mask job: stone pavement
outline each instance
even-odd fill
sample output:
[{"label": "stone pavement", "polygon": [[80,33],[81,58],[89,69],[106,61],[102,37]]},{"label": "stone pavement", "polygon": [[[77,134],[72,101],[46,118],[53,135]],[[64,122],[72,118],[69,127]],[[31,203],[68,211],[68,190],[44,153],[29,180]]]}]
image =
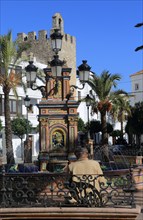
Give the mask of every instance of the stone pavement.
[{"label": "stone pavement", "polygon": [[135,201],[137,205],[141,206],[142,209],[140,214],[139,215],[136,219],[137,220],[143,220],[143,190],[141,190],[136,193],[135,194]]}]

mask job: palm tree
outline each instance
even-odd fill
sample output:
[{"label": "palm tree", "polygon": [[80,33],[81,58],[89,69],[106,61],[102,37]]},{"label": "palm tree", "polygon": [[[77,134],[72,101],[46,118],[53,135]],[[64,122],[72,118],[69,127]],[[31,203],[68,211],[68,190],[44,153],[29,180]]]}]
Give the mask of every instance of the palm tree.
[{"label": "palm tree", "polygon": [[[121,78],[119,74],[112,74],[108,72],[110,71],[103,71],[100,76],[99,76],[95,74],[91,75],[91,77],[87,82],[91,88],[90,96],[92,100],[91,102],[92,114],[100,112],[101,120],[102,140],[102,145],[105,156],[105,160],[108,160],[108,138],[107,127],[106,114],[111,111],[112,108],[114,104],[114,100],[118,99],[119,95],[124,94],[125,94],[125,92],[121,90],[119,90],[115,92],[112,91],[112,87],[116,88],[117,86],[117,80],[118,82]],[[93,90],[94,92],[94,93],[92,92]]]},{"label": "palm tree", "polygon": [[17,96],[17,92],[16,90],[17,86],[21,83],[21,74],[16,73],[14,68],[21,56],[23,51],[24,51],[29,48],[30,44],[22,44],[21,42],[20,46],[17,41],[12,41],[12,32],[8,31],[7,35],[0,36],[0,86],[2,86],[2,87],[4,95],[4,106],[5,126],[5,135],[6,149],[7,163],[15,163],[14,158],[12,143],[12,135],[11,122],[10,113],[9,98],[9,94],[11,90],[11,88],[16,96]]},{"label": "palm tree", "polygon": [[123,122],[126,121],[127,117],[131,115],[131,111],[130,104],[128,99],[129,97],[127,93],[122,91],[123,92],[122,95],[119,91],[119,94],[117,90],[116,92],[115,90],[114,95],[115,96],[117,97],[113,99],[113,103],[111,113],[113,117],[116,121],[116,118],[121,124],[121,136],[120,136],[123,141],[124,130],[123,129]]},{"label": "palm tree", "polygon": [[126,131],[128,134],[130,138],[131,142],[131,144],[133,144],[131,138],[132,140],[133,135],[137,136],[136,137],[136,141],[137,145],[141,147],[141,136],[143,133],[143,102],[142,102],[135,103],[135,106],[132,106],[131,109],[132,114],[128,117],[128,119],[126,127]]}]

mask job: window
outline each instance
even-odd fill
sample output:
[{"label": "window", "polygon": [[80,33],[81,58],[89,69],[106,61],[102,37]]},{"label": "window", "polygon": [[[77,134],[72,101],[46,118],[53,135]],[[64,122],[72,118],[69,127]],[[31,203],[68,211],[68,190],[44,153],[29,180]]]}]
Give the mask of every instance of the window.
[{"label": "window", "polygon": [[22,104],[21,100],[12,100],[11,98],[10,103],[10,113],[13,114],[22,114]]},{"label": "window", "polygon": [[1,95],[0,100],[0,115],[4,115],[4,100]]},{"label": "window", "polygon": [[[9,101],[10,113],[13,114],[20,114],[21,116],[22,112],[22,102],[23,101],[19,100],[10,99]],[[0,115],[4,115],[4,100],[1,95],[0,100]]]},{"label": "window", "polygon": [[136,83],[135,86],[135,90],[139,90],[139,84]]},{"label": "window", "polygon": [[18,100],[17,103],[17,111],[20,116],[22,113],[22,100]]},{"label": "window", "polygon": [[81,91],[78,91],[78,100],[82,99],[81,98]]},{"label": "window", "polygon": [[59,25],[60,30],[61,28],[61,21],[60,17],[58,21]]},{"label": "window", "polygon": [[10,105],[9,103],[10,108],[10,112],[13,114],[17,113],[16,112],[16,100],[10,100]]},{"label": "window", "polygon": [[65,39],[67,42],[67,34],[65,34]]},{"label": "window", "polygon": [[2,100],[2,94],[0,97],[0,115],[2,115],[2,109],[3,105]]}]

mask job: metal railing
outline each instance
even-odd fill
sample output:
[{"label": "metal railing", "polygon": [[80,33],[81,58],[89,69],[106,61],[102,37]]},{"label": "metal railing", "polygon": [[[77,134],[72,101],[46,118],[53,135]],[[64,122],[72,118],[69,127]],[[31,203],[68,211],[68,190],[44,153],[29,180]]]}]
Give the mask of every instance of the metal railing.
[{"label": "metal railing", "polygon": [[[131,170],[127,173],[121,176],[117,175],[109,175],[104,174],[106,181],[100,182],[97,180],[101,179],[101,175],[99,176],[88,175],[74,176],[67,175],[67,173],[48,173],[44,172],[34,173],[7,173],[3,170],[0,174],[0,207],[8,208],[11,207],[74,207],[72,206],[81,207],[127,207],[135,208],[134,195],[134,190],[135,192],[134,184],[132,180],[132,174]],[[98,181],[100,190],[97,188]]]}]

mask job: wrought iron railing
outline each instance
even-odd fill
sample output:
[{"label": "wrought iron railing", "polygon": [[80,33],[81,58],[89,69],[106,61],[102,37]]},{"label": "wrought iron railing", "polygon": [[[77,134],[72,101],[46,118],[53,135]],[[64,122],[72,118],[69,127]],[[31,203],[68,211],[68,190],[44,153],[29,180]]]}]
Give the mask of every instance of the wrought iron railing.
[{"label": "wrought iron railing", "polygon": [[131,207],[135,207],[134,196],[134,184],[132,180],[132,174],[133,173],[129,172],[122,176],[116,175],[110,175],[103,174],[106,180],[102,181],[98,184],[99,179],[104,179],[100,176],[87,175],[75,176],[71,176],[66,173],[48,173],[44,172],[34,173],[7,173],[3,170],[0,174],[0,207],[6,207],[4,208],[13,207],[65,207],[69,206],[90,207],[125,207],[129,206]]}]

